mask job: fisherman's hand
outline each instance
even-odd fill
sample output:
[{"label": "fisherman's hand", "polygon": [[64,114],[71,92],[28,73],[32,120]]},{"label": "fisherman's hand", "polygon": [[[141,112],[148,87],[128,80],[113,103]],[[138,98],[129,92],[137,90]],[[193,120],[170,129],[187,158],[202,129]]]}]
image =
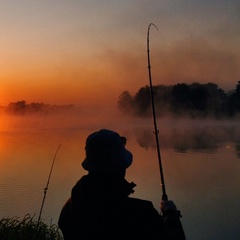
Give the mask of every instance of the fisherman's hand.
[{"label": "fisherman's hand", "polygon": [[177,216],[181,217],[180,211],[178,211],[176,206],[173,201],[169,200],[170,201],[162,201],[160,207],[161,211],[163,214],[164,215],[170,215],[168,214],[179,215]]},{"label": "fisherman's hand", "polygon": [[164,212],[168,210],[175,210],[176,211],[177,210],[176,206],[173,201],[169,200],[170,201],[162,201],[160,207],[161,211]]}]

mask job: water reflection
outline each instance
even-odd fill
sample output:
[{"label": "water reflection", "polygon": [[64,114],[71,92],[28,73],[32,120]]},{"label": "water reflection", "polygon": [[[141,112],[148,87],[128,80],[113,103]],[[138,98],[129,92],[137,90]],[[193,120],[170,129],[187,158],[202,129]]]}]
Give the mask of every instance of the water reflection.
[{"label": "water reflection", "polygon": [[[189,151],[203,152],[210,153],[214,153],[218,148],[227,143],[232,143],[235,145],[235,149],[237,157],[239,158],[240,152],[240,130],[238,126],[234,124],[230,126],[225,123],[223,125],[219,125],[213,126],[214,125],[207,126],[203,124],[203,126],[199,125],[194,127],[190,124],[186,129],[181,126],[176,126],[169,128],[169,126],[164,126],[168,129],[168,133],[159,131],[158,137],[161,143],[161,147],[166,148],[173,148],[177,152],[186,153]],[[147,149],[156,147],[155,136],[148,126],[144,128],[140,128],[136,130],[136,136],[137,142],[140,147]]]},{"label": "water reflection", "polygon": [[[80,115],[70,116],[61,116],[55,117],[29,117],[9,119],[8,124],[0,129],[0,152],[1,156],[0,163],[0,216],[22,216],[29,212],[38,216],[43,196],[43,190],[46,183],[53,158],[57,147],[62,144],[55,163],[43,211],[42,217],[48,222],[57,222],[61,207],[65,200],[69,197],[72,187],[81,176],[87,173],[81,167],[81,162],[84,157],[84,142],[89,133],[104,127],[118,131],[128,139],[126,147],[134,153],[134,161],[127,173],[127,180],[136,182],[137,186],[134,196],[151,200],[158,210],[161,197],[161,191],[158,165],[155,148],[155,142],[151,119],[125,119],[113,116],[107,120],[96,117],[89,120]],[[238,218],[240,211],[238,200],[240,196],[240,177],[239,173],[240,167],[240,130],[238,122],[230,121],[192,121],[184,119],[159,119],[159,135],[167,193],[169,197],[174,200],[182,212],[183,216],[182,221],[186,231],[187,239],[202,240],[216,239],[220,240],[231,239],[240,239],[240,232],[238,224]]]}]

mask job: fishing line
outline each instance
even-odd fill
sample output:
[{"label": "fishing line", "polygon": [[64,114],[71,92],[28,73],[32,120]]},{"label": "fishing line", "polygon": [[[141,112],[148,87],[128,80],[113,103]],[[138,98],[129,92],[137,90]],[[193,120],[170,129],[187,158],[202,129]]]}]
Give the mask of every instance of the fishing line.
[{"label": "fishing line", "polygon": [[154,26],[158,31],[158,29],[155,24],[151,23],[150,23],[148,27],[147,36],[147,50],[148,68],[149,77],[150,89],[151,101],[153,118],[154,128],[155,139],[156,143],[158,160],[160,173],[161,186],[162,190],[162,199],[163,201],[167,201],[168,199],[166,192],[164,178],[162,163],[161,158],[160,150],[160,146],[158,136],[159,132],[157,128],[156,116],[155,109],[153,92],[152,85],[151,68],[150,59],[150,55],[149,40],[150,30],[151,26]]}]

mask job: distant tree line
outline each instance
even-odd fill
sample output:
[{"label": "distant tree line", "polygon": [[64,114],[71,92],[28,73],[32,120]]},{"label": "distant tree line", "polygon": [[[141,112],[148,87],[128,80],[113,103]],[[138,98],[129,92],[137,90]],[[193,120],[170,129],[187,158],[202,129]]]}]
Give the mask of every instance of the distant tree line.
[{"label": "distant tree line", "polygon": [[26,101],[22,100],[21,101],[13,102],[9,103],[8,106],[4,107],[2,107],[2,111],[3,111],[9,114],[19,115],[34,114],[46,114],[46,115],[54,113],[62,113],[73,109],[74,107],[75,106],[71,104],[65,105],[53,105],[35,102],[29,103],[29,105]]},{"label": "distant tree line", "polygon": [[[192,118],[199,117],[207,117],[220,118],[240,116],[240,81],[238,81],[235,89],[231,92],[227,93],[216,84],[212,83],[203,84],[197,83],[188,84],[184,83],[180,83],[168,86],[162,85],[153,86],[153,91],[155,110],[158,117],[164,116],[167,114],[176,117],[187,116]],[[120,111],[126,114],[143,117],[152,115],[152,108],[151,104],[150,87],[146,86],[139,89],[139,91],[132,97],[128,91],[122,92],[118,99],[117,106]]]}]

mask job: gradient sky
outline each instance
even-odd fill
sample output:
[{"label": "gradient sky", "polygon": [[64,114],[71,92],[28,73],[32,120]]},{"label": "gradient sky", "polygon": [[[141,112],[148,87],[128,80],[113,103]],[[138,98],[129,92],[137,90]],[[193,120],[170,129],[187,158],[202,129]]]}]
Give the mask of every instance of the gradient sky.
[{"label": "gradient sky", "polygon": [[83,105],[91,104],[96,105],[115,104],[122,91],[127,90],[134,95],[139,88],[148,84],[147,54],[146,43],[148,25],[152,22],[158,27],[159,31],[152,27],[150,32],[151,64],[152,68],[153,84],[163,84],[168,85],[183,82],[187,83],[198,82],[204,83],[213,82],[225,90],[234,89],[240,78],[240,0],[140,0],[44,0],[8,0],[0,2],[0,105],[5,105],[11,102],[21,100],[58,104],[71,103]]}]

